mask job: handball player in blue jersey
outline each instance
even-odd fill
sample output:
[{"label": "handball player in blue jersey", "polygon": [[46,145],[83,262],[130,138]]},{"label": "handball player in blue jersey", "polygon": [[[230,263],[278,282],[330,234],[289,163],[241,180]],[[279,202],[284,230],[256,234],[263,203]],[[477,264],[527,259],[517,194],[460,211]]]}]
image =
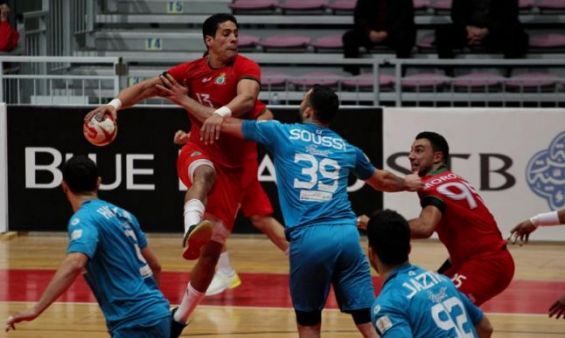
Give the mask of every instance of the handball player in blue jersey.
[{"label": "handball player in blue jersey", "polygon": [[158,276],[161,268],[157,258],[151,250],[136,218],[128,212],[114,205],[99,199],[97,193],[100,183],[96,164],[86,156],[75,156],[64,164],[62,188],[75,213],[71,218],[68,225],[69,242],[66,257],[52,279],[38,302],[32,307],[9,317],[6,323],[6,330],[15,329],[15,324],[22,321],[30,321],[37,317],[73,284],[74,280],[83,273],[102,310],[110,336],[114,338],[170,338],[171,316],[168,302],[158,288]]},{"label": "handball player in blue jersey", "polygon": [[385,210],[376,213],[368,222],[367,231],[369,242],[369,258],[373,267],[384,279],[382,290],[372,306],[372,322],[381,337],[386,338],[401,337],[405,338],[414,337],[428,338],[475,337],[483,338],[491,336],[493,330],[490,323],[482,311],[472,303],[470,299],[459,291],[448,277],[437,273],[425,270],[409,263],[410,241],[410,228],[406,219],[394,211]]},{"label": "handball player in blue jersey", "polygon": [[[300,113],[303,123],[295,124],[283,124],[277,121],[265,121],[243,120],[225,117],[216,133],[204,141],[212,143],[219,139],[221,132],[251,140],[264,144],[274,158],[280,203],[286,226],[286,234],[290,244],[290,287],[293,304],[296,313],[300,337],[319,337],[321,328],[321,314],[331,286],[333,285],[341,311],[351,314],[360,332],[366,337],[377,337],[370,321],[370,307],[374,294],[368,262],[359,242],[359,234],[356,228],[356,219],[348,199],[347,187],[349,174],[353,173],[376,189],[386,191],[416,190],[422,187],[420,178],[416,175],[410,175],[403,179],[389,172],[375,169],[361,150],[351,145],[328,127],[330,122],[338,112],[339,102],[337,95],[329,88],[315,86],[305,94],[300,106]],[[175,95],[177,83],[167,83],[169,96]],[[207,118],[191,112],[199,119]],[[175,99],[182,101],[182,96]]]}]

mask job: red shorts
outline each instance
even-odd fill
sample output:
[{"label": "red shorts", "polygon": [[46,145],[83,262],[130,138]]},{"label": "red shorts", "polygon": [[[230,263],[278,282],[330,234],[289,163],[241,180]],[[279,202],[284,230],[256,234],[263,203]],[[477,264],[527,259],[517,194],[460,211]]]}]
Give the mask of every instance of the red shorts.
[{"label": "red shorts", "polygon": [[240,168],[230,168],[219,165],[212,160],[201,148],[194,144],[189,142],[182,148],[177,161],[177,173],[182,182],[189,188],[192,186],[191,177],[195,169],[200,165],[209,165],[214,167],[216,175],[216,180],[214,185],[208,194],[206,206],[206,214],[209,214],[221,220],[227,229],[231,231],[237,214],[242,197],[242,180],[243,170]]},{"label": "red shorts", "polygon": [[444,274],[450,277],[461,292],[465,294],[478,306],[492,298],[503,291],[510,283],[513,277],[515,268],[513,258],[508,250],[505,248],[494,253],[490,253],[471,258],[458,268],[453,267],[447,270]]},{"label": "red shorts", "polygon": [[243,173],[243,196],[241,206],[243,215],[248,218],[254,215],[265,216],[271,215],[273,212],[273,208],[267,195],[259,181],[257,176],[258,168],[258,164],[256,159],[245,161]]}]

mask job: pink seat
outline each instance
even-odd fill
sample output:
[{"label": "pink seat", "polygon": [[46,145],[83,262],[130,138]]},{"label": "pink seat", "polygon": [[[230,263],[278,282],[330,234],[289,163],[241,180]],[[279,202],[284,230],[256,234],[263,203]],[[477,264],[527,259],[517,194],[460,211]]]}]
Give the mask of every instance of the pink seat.
[{"label": "pink seat", "polygon": [[259,41],[259,38],[254,36],[239,34],[238,39],[238,46],[241,47],[252,47],[256,46]]},{"label": "pink seat", "polygon": [[425,49],[433,49],[435,46],[435,35],[431,34],[430,35],[426,35],[416,42],[418,48]]},{"label": "pink seat", "polygon": [[543,10],[565,10],[565,1],[563,0],[539,0],[537,5],[539,6],[537,7]]},{"label": "pink seat", "polygon": [[262,86],[267,88],[284,86],[287,80],[288,80],[288,76],[287,75],[280,72],[268,71],[266,71],[262,74],[261,79],[261,84]]},{"label": "pink seat", "polygon": [[283,10],[314,10],[323,9],[325,6],[325,0],[287,0],[277,5]]},{"label": "pink seat", "polygon": [[[342,83],[344,87],[364,89],[368,89],[373,90],[373,73],[365,73],[359,75],[343,79]],[[395,78],[393,75],[387,74],[379,74],[379,87],[390,87],[394,84]]]},{"label": "pink seat", "polygon": [[421,73],[407,76],[402,79],[402,87],[407,89],[430,90],[434,89],[448,83],[451,79],[447,76],[435,73]]},{"label": "pink seat", "polygon": [[414,9],[417,10],[423,10],[429,8],[431,4],[429,0],[413,0]]},{"label": "pink seat", "polygon": [[529,9],[533,8],[535,4],[533,0],[519,0],[519,8],[522,9]]},{"label": "pink seat", "polygon": [[500,85],[505,79],[504,77],[498,74],[490,72],[477,72],[475,73],[471,73],[456,77],[451,82],[453,86],[460,89],[464,88],[477,90],[478,89],[492,87]]},{"label": "pink seat", "polygon": [[549,33],[551,34],[543,34],[531,36],[529,42],[530,47],[541,48],[554,48],[565,47],[565,34]]},{"label": "pink seat", "polygon": [[326,86],[335,86],[343,78],[337,74],[326,72],[312,72],[293,78],[288,81],[293,84],[298,86],[309,87],[318,84]]},{"label": "pink seat", "polygon": [[308,46],[311,42],[311,38],[304,36],[298,36],[281,35],[277,36],[273,36],[265,38],[259,40],[258,44],[266,48],[304,48]]},{"label": "pink seat", "polygon": [[356,0],[335,0],[335,1],[326,5],[326,7],[334,11],[354,11],[355,6],[356,4]]},{"label": "pink seat", "polygon": [[556,74],[547,73],[531,72],[533,73],[526,73],[517,75],[510,78],[505,81],[506,88],[510,90],[538,91],[541,90],[553,90],[560,79]]},{"label": "pink seat", "polygon": [[277,5],[279,3],[275,0],[234,0],[236,1],[228,6],[233,10],[265,10],[274,9]]},{"label": "pink seat", "polygon": [[343,46],[342,35],[331,35],[333,36],[328,36],[319,38],[315,40],[312,42],[312,46],[316,48],[317,49],[341,49]]},{"label": "pink seat", "polygon": [[434,0],[430,5],[430,7],[437,10],[451,10],[452,1],[450,0]]}]

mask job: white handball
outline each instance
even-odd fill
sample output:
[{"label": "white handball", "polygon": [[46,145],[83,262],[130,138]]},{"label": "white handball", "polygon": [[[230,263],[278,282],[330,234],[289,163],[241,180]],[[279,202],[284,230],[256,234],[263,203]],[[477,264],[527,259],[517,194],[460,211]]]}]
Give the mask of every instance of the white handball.
[{"label": "white handball", "polygon": [[111,115],[105,115],[103,120],[99,121],[94,115],[90,120],[83,122],[83,133],[86,139],[92,144],[96,146],[104,146],[109,144],[116,138],[117,134],[117,124]]}]

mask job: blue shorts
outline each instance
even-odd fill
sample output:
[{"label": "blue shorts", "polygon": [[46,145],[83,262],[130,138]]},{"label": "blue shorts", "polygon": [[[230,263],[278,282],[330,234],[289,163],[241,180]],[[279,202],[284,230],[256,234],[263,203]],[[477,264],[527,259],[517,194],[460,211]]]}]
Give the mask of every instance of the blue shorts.
[{"label": "blue shorts", "polygon": [[370,308],[375,297],[368,261],[361,247],[359,233],[353,222],[349,224],[341,224],[337,225],[319,224],[295,229],[290,236],[290,287],[293,304],[295,310],[306,312],[313,312],[322,310],[326,302],[330,287],[333,286],[337,301],[342,312]]},{"label": "blue shorts", "polygon": [[172,316],[168,316],[158,320],[157,322],[143,325],[139,324],[132,327],[121,327],[112,331],[110,336],[113,338],[170,338],[170,332]]}]

